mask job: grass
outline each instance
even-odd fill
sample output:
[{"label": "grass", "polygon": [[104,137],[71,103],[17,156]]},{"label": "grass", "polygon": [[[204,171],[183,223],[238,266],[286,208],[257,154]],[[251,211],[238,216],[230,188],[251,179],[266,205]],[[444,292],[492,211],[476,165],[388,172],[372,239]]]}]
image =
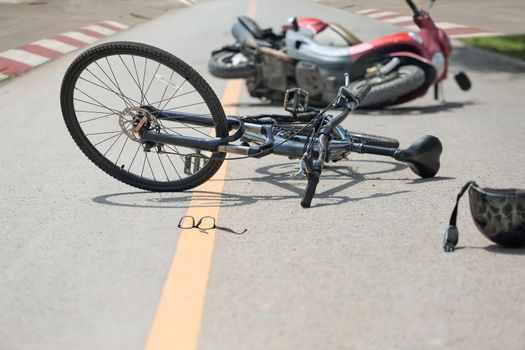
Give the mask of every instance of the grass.
[{"label": "grass", "polygon": [[481,48],[501,53],[523,60],[525,60],[525,34],[521,34],[519,35],[511,35],[501,36],[487,37],[469,38],[461,39],[468,44]]}]

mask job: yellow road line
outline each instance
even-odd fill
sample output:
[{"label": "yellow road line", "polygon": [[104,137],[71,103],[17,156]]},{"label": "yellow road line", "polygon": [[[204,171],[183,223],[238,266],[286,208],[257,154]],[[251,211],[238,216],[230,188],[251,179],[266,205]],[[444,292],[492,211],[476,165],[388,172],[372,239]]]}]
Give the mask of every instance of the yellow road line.
[{"label": "yellow road line", "polygon": [[[216,230],[209,230],[208,234],[204,234],[197,229],[189,229],[181,232],[176,249],[161,296],[146,345],[146,350],[193,350],[197,349],[209,277],[212,261]],[[220,195],[211,199],[208,192],[223,193],[225,175],[228,163],[225,161],[220,169],[213,178],[196,188],[191,201],[186,215],[193,216],[197,220],[203,216],[211,216],[218,220],[221,199]],[[221,102],[227,115],[235,115],[242,88],[244,84],[243,80],[229,80],[226,85]],[[254,18],[257,0],[250,0],[247,15]]]},{"label": "yellow road line", "polygon": [[[215,230],[209,230],[208,234],[204,234],[197,229],[190,229],[181,231],[174,257],[167,277],[146,346],[146,350],[193,350],[197,348],[209,276],[212,260],[215,236]],[[222,193],[226,176],[227,162],[225,161],[220,169],[213,178],[197,188],[193,195],[186,215],[193,216],[197,220],[203,216],[212,216],[217,220],[220,208],[220,196],[211,198],[207,192]],[[243,86],[243,80],[229,80],[226,85],[224,94],[221,102],[225,107],[226,115],[233,115],[237,113],[235,105],[239,102],[241,90]]]}]

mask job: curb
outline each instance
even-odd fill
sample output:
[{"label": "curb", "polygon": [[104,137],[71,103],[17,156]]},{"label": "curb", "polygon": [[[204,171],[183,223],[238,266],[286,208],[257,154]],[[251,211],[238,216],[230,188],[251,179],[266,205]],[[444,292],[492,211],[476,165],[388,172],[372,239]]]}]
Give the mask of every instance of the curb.
[{"label": "curb", "polygon": [[104,38],[115,34],[130,27],[126,25],[115,21],[106,20],[90,25],[81,28],[75,31],[70,31],[57,35],[53,37],[40,40],[21,46],[15,49],[11,49],[0,53],[0,82],[14,76],[18,75],[53,59],[63,56],[69,53],[92,44]]},{"label": "curb", "polygon": [[491,59],[501,61],[501,63],[509,66],[513,66],[517,69],[521,71],[525,71],[525,61],[513,57],[499,52],[489,50],[474,46],[458,40],[453,40],[453,47],[457,47],[462,48],[477,54],[478,55],[484,55],[490,57]]}]

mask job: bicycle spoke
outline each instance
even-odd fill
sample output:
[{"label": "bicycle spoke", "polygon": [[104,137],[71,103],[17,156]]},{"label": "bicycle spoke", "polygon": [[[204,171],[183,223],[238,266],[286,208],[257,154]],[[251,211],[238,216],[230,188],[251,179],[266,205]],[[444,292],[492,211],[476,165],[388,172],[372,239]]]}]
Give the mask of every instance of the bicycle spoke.
[{"label": "bicycle spoke", "polygon": [[107,114],[102,116],[89,119],[84,121],[80,121],[79,124],[82,124],[87,122],[101,119],[109,117],[109,116],[118,115],[117,113],[109,113],[111,114]]},{"label": "bicycle spoke", "polygon": [[114,113],[118,113],[119,111],[108,107],[103,104],[86,93],[78,88],[75,88],[75,89],[95,102],[96,104],[91,103],[80,99],[78,98],[74,98],[74,100],[75,100],[86,103],[92,105],[104,108]]},{"label": "bicycle spoke", "polygon": [[121,55],[118,55],[119,58],[123,64],[129,74],[137,87],[138,87],[141,94],[141,100],[144,99],[149,104],[148,100],[145,97],[138,82],[135,79],[135,78],[122,58]]},{"label": "bicycle spoke", "polygon": [[79,77],[79,79],[83,80],[91,84],[106,90],[111,92],[113,93],[122,99],[127,106],[125,99],[124,101],[124,98],[126,98],[129,100],[130,100],[138,105],[140,105],[141,104],[137,101],[124,95],[121,92],[120,94],[113,90],[108,87],[105,87],[95,83],[89,80],[82,77]]},{"label": "bicycle spoke", "polygon": [[[163,100],[168,88],[168,84],[167,83],[164,89],[163,93],[161,97],[161,101]],[[171,81],[174,73],[174,72],[173,70],[170,76],[169,81]],[[157,109],[160,109],[160,101],[157,106]]]},{"label": "bicycle spoke", "polygon": [[167,173],[165,169],[159,154],[157,151],[157,156],[159,160],[161,166],[163,170],[166,177],[166,180],[169,181],[170,181]]},{"label": "bicycle spoke", "polygon": [[122,131],[120,135],[118,135],[118,137],[116,139],[106,151],[104,154],[105,157],[106,155],[116,143],[120,138],[123,134],[123,133]]},{"label": "bicycle spoke", "polygon": [[144,155],[144,160],[141,173],[141,178],[143,178],[144,171],[147,157],[147,153],[144,153],[145,157]]},{"label": "bicycle spoke", "polygon": [[98,145],[110,140],[118,136],[119,138],[123,132],[122,131],[120,135],[115,135],[108,138],[97,143],[92,146],[96,147]]},{"label": "bicycle spoke", "polygon": [[184,157],[182,155],[179,151],[176,146],[169,145],[165,145],[165,147],[167,147],[176,153],[180,157],[182,162],[184,163],[185,161]]},{"label": "bicycle spoke", "polygon": [[[197,92],[197,90],[194,90],[181,94],[178,95],[173,97],[173,99],[179,98],[192,93]],[[164,99],[162,100],[153,102],[151,105],[153,105],[161,103],[169,99]]]},{"label": "bicycle spoke", "polygon": [[111,134],[122,133],[122,130],[118,130],[120,131],[103,132],[91,133],[86,133],[85,136],[101,135],[106,134]]},{"label": "bicycle spoke", "polygon": [[[158,63],[157,67],[154,73],[153,74],[145,93],[147,96],[147,92],[148,93],[154,79],[157,74],[159,69],[161,65],[162,64]],[[156,103],[151,104],[153,105]]]},{"label": "bicycle spoke", "polygon": [[142,88],[142,84],[140,84],[140,80],[136,64],[134,56],[131,56],[133,63],[134,68],[138,83],[139,90],[141,91],[141,96],[142,94],[141,101],[141,105],[145,104],[144,103],[144,97]]},{"label": "bicycle spoke", "polygon": [[[113,76],[115,80],[115,82],[111,79],[104,69],[100,66],[98,62],[95,62],[96,65],[102,72],[106,77],[117,89],[121,94],[123,97],[122,99],[124,103],[127,107],[130,107],[134,105],[129,100],[129,99],[122,91],[118,83],[118,81],[115,75],[113,74]],[[107,57],[105,59],[110,70],[113,73],[112,68]],[[107,85],[102,82],[102,80],[95,76],[88,68],[87,70],[102,83],[107,86]]]},{"label": "bicycle spoke", "polygon": [[142,145],[140,144],[139,144],[133,158],[131,163],[128,169],[128,173],[130,171],[133,164],[140,149]]},{"label": "bicycle spoke", "polygon": [[115,163],[118,167],[118,164],[117,164],[120,158],[127,143],[129,139],[130,138],[126,138],[122,147],[116,161],[115,162]]},{"label": "bicycle spoke", "polygon": [[181,106],[175,107],[174,107],[163,111],[170,111],[178,109],[180,109],[184,108],[198,105],[206,103],[203,101],[201,102],[195,103]]},{"label": "bicycle spoke", "polygon": [[187,81],[187,79],[186,78],[180,86],[179,84],[179,86],[172,95],[163,106],[161,109],[161,110],[165,108],[178,92]]},{"label": "bicycle spoke", "polygon": [[151,164],[147,155],[149,154],[147,153],[145,153],[147,162],[153,177],[154,181],[156,181],[156,178],[154,174],[153,170],[151,166]]},{"label": "bicycle spoke", "polygon": [[179,173],[172,161],[168,154],[166,154],[167,157],[172,166],[176,173],[179,178],[179,179],[183,179],[182,178]]}]

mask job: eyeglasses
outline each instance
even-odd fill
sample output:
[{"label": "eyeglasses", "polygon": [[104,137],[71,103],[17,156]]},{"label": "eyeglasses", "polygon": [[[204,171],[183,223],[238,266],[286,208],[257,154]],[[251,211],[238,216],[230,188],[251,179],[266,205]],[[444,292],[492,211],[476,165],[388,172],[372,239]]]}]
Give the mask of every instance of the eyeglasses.
[{"label": "eyeglasses", "polygon": [[246,229],[241,232],[237,232],[229,228],[225,227],[216,226],[215,222],[215,218],[210,216],[206,216],[202,217],[195,223],[195,218],[191,216],[183,216],[179,222],[178,227],[182,229],[187,229],[198,228],[202,232],[207,233],[207,230],[213,229],[217,229],[236,234],[243,234],[248,230]]}]

